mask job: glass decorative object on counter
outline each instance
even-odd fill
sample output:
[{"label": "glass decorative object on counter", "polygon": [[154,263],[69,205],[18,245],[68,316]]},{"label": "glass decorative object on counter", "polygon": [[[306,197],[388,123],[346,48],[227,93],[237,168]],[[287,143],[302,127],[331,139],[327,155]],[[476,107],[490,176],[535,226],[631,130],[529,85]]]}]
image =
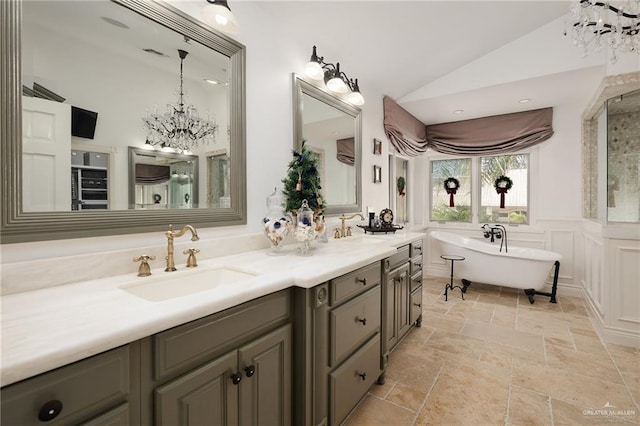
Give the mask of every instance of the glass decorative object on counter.
[{"label": "glass decorative object on counter", "polygon": [[309,208],[308,201],[304,199],[301,206],[297,211],[297,224],[294,231],[296,239],[302,243],[298,253],[303,256],[307,256],[311,255],[310,248],[311,241],[315,240],[316,234],[314,216],[314,212]]},{"label": "glass decorative object on counter", "polygon": [[282,247],[290,231],[293,227],[293,222],[290,215],[284,212],[283,198],[277,194],[277,187],[272,194],[267,197],[267,205],[268,211],[266,215],[263,219],[264,232],[271,243],[271,249],[267,254],[274,255],[279,255],[283,254]]}]

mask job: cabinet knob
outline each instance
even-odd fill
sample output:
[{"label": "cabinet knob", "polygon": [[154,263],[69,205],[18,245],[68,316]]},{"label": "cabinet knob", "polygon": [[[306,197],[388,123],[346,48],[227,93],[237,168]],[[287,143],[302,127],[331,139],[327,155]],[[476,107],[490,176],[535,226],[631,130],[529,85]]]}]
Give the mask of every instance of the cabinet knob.
[{"label": "cabinet knob", "polygon": [[365,287],[367,284],[367,279],[365,278],[357,278],[356,276],[356,281],[362,283]]},{"label": "cabinet knob", "polygon": [[357,372],[356,373],[364,382],[366,379],[366,372],[359,373]]},{"label": "cabinet knob", "polygon": [[414,306],[419,307],[421,307],[421,304],[419,303],[414,303]]},{"label": "cabinet knob", "polygon": [[238,385],[241,381],[242,377],[242,375],[239,371],[231,375],[232,382],[234,385]]},{"label": "cabinet knob", "polygon": [[43,405],[40,409],[38,415],[38,419],[43,422],[51,421],[57,417],[61,412],[63,408],[62,402],[58,400],[50,400]]},{"label": "cabinet knob", "polygon": [[366,318],[360,318],[356,317],[356,321],[362,323],[363,326],[366,326],[366,322],[367,322]]},{"label": "cabinet knob", "polygon": [[248,377],[252,377],[255,373],[255,366],[253,365],[251,365],[244,368],[245,374]]}]

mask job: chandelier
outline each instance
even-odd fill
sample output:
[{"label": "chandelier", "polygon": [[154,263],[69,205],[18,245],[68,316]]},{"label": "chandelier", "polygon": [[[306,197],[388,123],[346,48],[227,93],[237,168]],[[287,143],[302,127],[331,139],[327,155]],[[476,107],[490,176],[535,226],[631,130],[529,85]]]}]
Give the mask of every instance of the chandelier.
[{"label": "chandelier", "polygon": [[[634,0],[603,2],[592,0],[579,0],[571,4],[571,16],[573,20],[573,43],[584,50],[585,56],[592,51],[599,51],[606,45],[610,53],[610,62],[614,64],[617,60],[616,52],[636,52],[640,54],[640,0]],[[566,28],[563,35],[567,35]]]},{"label": "chandelier", "polygon": [[142,119],[147,133],[147,144],[164,148],[170,148],[177,151],[190,151],[200,143],[215,143],[215,136],[218,126],[214,122],[200,118],[197,110],[193,105],[185,106],[183,86],[183,62],[189,52],[179,49],[180,65],[180,79],[179,100],[177,105],[167,104],[167,113],[161,114],[147,112],[146,116]]},{"label": "chandelier", "polygon": [[315,80],[324,80],[327,89],[335,93],[342,94],[348,93],[347,97],[347,101],[352,104],[358,106],[363,105],[365,102],[358,85],[358,79],[350,79],[345,73],[341,71],[339,63],[333,64],[324,61],[324,57],[319,57],[317,54],[316,46],[313,46],[312,54],[310,60],[305,66],[305,74],[309,77]]}]

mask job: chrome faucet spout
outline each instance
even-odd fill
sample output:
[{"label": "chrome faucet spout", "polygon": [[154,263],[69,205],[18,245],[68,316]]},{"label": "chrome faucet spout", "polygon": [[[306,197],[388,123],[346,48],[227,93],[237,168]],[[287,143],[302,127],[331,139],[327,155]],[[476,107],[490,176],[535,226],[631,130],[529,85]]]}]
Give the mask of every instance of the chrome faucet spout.
[{"label": "chrome faucet spout", "polygon": [[167,248],[166,265],[165,272],[169,272],[176,271],[175,263],[174,258],[174,238],[183,236],[188,230],[191,234],[191,241],[195,241],[200,240],[196,230],[193,226],[189,225],[185,225],[180,231],[174,231],[172,226],[170,223],[169,229],[165,234],[167,238]]}]

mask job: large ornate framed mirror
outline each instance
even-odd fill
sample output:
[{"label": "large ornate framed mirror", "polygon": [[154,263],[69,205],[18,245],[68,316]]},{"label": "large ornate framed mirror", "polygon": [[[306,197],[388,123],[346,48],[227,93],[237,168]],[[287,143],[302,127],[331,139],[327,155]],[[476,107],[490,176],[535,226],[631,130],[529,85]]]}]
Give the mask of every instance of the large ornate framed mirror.
[{"label": "large ornate framed mirror", "polygon": [[[208,227],[246,224],[245,57],[245,46],[215,31],[172,6],[159,0],[98,0],[90,2],[38,2],[7,0],[0,2],[2,48],[1,151],[1,242],[7,243],[145,232],[166,229],[170,223]],[[142,121],[164,116],[165,105],[175,108],[184,101],[185,108],[193,106],[189,113],[211,125],[206,137],[190,134],[188,149],[174,149],[174,156],[191,155],[193,169],[178,170],[179,177],[200,170],[198,181],[174,203],[163,208],[140,208],[130,201],[130,194],[135,191],[135,177],[131,176],[129,146],[158,152],[157,158],[167,160],[160,152],[170,150],[165,139],[160,140]],[[210,158],[219,152],[225,152],[225,173],[208,173]],[[83,201],[79,193],[89,197]],[[185,58],[179,50],[188,52]]]},{"label": "large ornate framed mirror", "polygon": [[306,140],[306,147],[318,153],[322,194],[326,202],[325,214],[330,215],[361,211],[361,162],[362,158],[361,141],[362,114],[360,109],[341,100],[294,74],[293,78],[294,134],[294,149],[299,150],[302,140]]}]

